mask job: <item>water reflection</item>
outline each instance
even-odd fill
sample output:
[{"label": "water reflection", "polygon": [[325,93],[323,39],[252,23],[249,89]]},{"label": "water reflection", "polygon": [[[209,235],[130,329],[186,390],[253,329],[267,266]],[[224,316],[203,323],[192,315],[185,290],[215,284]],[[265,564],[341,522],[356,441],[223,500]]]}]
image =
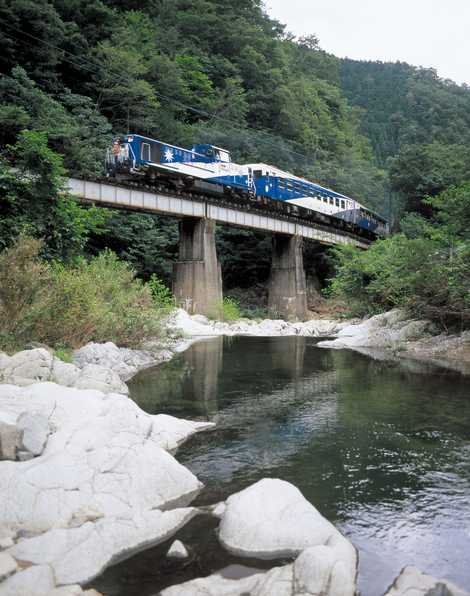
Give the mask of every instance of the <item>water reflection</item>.
[{"label": "water reflection", "polygon": [[130,384],[132,397],[142,409],[153,414],[161,412],[171,413],[177,416],[190,409],[192,417],[200,418],[213,419],[218,410],[217,403],[218,380],[223,360],[223,337],[219,337],[206,341],[197,342],[177,358],[163,366],[143,371],[133,378]]},{"label": "water reflection", "polygon": [[[221,338],[197,344],[169,364],[141,374],[131,385],[131,395],[147,412],[163,412],[192,418],[203,417],[217,420],[217,431],[196,436],[182,448],[177,457],[207,485],[200,502],[214,502],[265,476],[279,477],[295,483],[312,503],[351,538],[360,551],[360,586],[363,596],[382,594],[404,565],[413,564],[434,575],[447,577],[465,587],[470,587],[470,383],[467,378],[427,366],[371,359],[367,356],[346,351],[320,350],[310,338],[236,338],[224,344]],[[187,537],[200,550],[200,536]]]}]

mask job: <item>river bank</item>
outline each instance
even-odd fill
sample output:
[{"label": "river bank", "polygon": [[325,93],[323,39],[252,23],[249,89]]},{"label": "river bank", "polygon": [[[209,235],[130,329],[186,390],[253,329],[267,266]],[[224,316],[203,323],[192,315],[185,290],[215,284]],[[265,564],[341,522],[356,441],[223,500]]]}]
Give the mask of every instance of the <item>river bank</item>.
[{"label": "river bank", "polygon": [[[89,344],[74,354],[74,363],[62,363],[45,349],[28,350],[0,360],[0,429],[3,460],[0,471],[2,568],[0,594],[81,594],[82,586],[101,573],[104,568],[168,538],[196,515],[214,515],[220,519],[220,546],[251,558],[295,558],[295,562],[260,573],[258,569],[245,571],[245,577],[234,580],[223,573],[164,590],[165,596],[184,594],[240,594],[249,590],[253,595],[292,594],[354,594],[358,558],[349,542],[311,506],[293,486],[276,480],[262,480],[214,508],[191,508],[191,503],[202,487],[198,479],[173,457],[178,447],[193,433],[212,428],[211,423],[195,423],[160,414],[149,416],[128,399],[125,381],[139,370],[167,360],[197,339],[211,335],[299,335],[322,337],[347,330],[347,324],[324,320],[292,325],[282,321],[244,322],[231,325],[207,322],[202,317],[190,317],[181,311],[176,315],[175,334],[168,346],[140,351],[119,349],[111,344]],[[391,594],[400,594],[411,585],[430,587],[432,580],[408,569]],[[285,509],[294,509],[283,525],[268,520],[280,520]],[[176,338],[192,325],[192,338]],[[464,594],[449,585],[452,594]],[[268,504],[270,514],[265,520]]]},{"label": "river bank", "polygon": [[466,374],[470,374],[470,331],[465,331],[459,334],[449,334],[440,332],[431,321],[413,319],[403,310],[396,309],[382,314],[377,315],[360,322],[353,322],[343,326],[338,332],[333,339],[320,342],[318,346],[333,349],[353,349],[377,359],[392,360],[404,359],[421,361],[451,369]]}]

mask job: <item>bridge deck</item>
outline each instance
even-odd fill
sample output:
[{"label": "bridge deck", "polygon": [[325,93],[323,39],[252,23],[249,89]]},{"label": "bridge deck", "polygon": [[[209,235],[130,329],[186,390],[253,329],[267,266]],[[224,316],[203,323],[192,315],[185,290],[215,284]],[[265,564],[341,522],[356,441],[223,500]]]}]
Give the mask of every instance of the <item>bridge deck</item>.
[{"label": "bridge deck", "polygon": [[219,223],[280,234],[294,235],[328,244],[346,244],[366,248],[371,244],[367,239],[358,237],[348,232],[324,226],[276,213],[260,213],[256,206],[231,205],[213,198],[187,198],[174,195],[113,184],[101,181],[92,181],[74,178],[69,178],[68,183],[70,193],[82,201],[114,208],[121,208],[181,217],[209,218]]}]

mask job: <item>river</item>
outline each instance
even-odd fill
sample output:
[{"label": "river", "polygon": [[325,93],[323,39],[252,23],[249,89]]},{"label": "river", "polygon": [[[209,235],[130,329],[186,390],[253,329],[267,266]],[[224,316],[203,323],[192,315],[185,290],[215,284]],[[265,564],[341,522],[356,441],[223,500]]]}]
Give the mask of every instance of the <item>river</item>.
[{"label": "river", "polygon": [[[433,575],[447,578],[466,588],[470,588],[470,377],[419,363],[381,361],[350,351],[320,349],[314,339],[298,337],[268,338],[237,337],[204,341],[195,344],[170,362],[138,374],[129,384],[132,398],[148,413],[165,413],[185,418],[216,421],[216,430],[197,435],[181,448],[176,457],[206,485],[196,504],[214,503],[264,477],[279,477],[296,485],[304,495],[357,546],[360,555],[359,586],[362,596],[382,595],[404,565],[412,564]],[[209,573],[230,563],[247,563],[227,554],[217,545],[214,522],[201,517],[177,535],[198,555],[185,564],[164,561],[163,554],[172,540],[107,570],[92,586],[109,596],[142,596],[154,594],[167,585]],[[267,563],[249,562],[262,568]]]}]

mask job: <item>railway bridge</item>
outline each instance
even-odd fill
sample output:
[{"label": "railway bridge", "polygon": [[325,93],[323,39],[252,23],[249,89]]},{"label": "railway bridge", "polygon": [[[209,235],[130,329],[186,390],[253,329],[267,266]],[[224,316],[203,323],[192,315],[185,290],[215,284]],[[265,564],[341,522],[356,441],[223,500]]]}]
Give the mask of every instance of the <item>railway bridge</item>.
[{"label": "railway bridge", "polygon": [[330,245],[347,244],[365,248],[370,244],[370,240],[347,231],[326,225],[297,214],[291,209],[287,212],[280,202],[228,198],[224,195],[206,195],[181,192],[159,191],[153,188],[101,179],[95,180],[68,178],[69,192],[82,202],[109,207],[173,216],[179,218],[179,260],[174,264],[173,281],[173,292],[178,304],[193,314],[211,314],[220,308],[223,299],[221,268],[216,254],[215,225],[219,223],[271,233],[273,237],[272,261],[268,305],[269,309],[288,319],[304,319],[307,313],[306,277],[303,262],[302,241],[306,239]]}]

